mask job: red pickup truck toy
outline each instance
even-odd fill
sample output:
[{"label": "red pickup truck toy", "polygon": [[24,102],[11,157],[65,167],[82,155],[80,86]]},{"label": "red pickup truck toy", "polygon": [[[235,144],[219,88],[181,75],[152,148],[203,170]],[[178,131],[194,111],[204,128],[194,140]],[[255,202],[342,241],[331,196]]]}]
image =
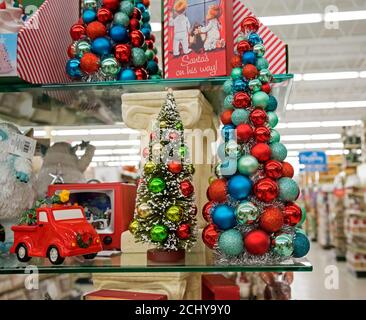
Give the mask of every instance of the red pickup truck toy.
[{"label": "red pickup truck toy", "polygon": [[11,253],[15,253],[19,261],[23,262],[27,262],[33,257],[47,257],[52,264],[58,265],[63,263],[65,257],[78,256],[82,255],[86,259],[94,259],[99,251],[103,251],[99,236],[93,227],[87,221],[82,207],[76,206],[63,206],[53,205],[55,206],[38,208],[36,212],[37,216],[37,225],[21,225],[13,226],[14,236],[14,243],[10,250]]}]

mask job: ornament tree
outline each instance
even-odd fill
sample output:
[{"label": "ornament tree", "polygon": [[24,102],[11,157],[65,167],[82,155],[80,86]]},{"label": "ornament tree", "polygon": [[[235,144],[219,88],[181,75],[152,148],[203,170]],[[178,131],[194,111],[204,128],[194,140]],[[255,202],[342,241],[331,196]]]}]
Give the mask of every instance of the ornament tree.
[{"label": "ornament tree", "polygon": [[278,104],[276,99],[271,93],[271,74],[268,61],[264,57],[266,49],[261,38],[258,34],[259,22],[255,17],[246,17],[241,24],[242,33],[237,43],[235,55],[232,60],[232,68],[231,79],[224,84],[224,90],[227,95],[224,102],[224,110],[221,115],[223,143],[218,148],[219,163],[215,168],[217,179],[211,181],[207,194],[209,201],[203,208],[203,216],[210,224],[203,230],[203,240],[207,246],[215,250],[217,254],[217,263],[228,264],[266,264],[275,263],[293,257],[298,258],[306,255],[310,247],[309,240],[300,227],[305,219],[305,214],[295,202],[299,195],[299,187],[293,179],[294,171],[292,166],[286,161],[287,149],[280,141],[280,135],[275,129],[279,119],[275,113]]},{"label": "ornament tree", "polygon": [[189,162],[188,149],[184,142],[184,128],[172,92],[168,92],[167,102],[163,105],[150,137],[149,148],[144,153],[148,159],[144,167],[142,177],[139,182],[134,219],[130,224],[130,230],[134,235],[137,241],[154,244],[158,250],[150,250],[151,256],[160,252],[162,258],[166,252],[169,255],[179,254],[180,258],[184,256],[185,249],[189,249],[195,242],[195,232],[197,208],[194,202],[194,188],[192,182],[192,177],[194,173],[194,166]]},{"label": "ornament tree", "polygon": [[73,41],[67,51],[69,59],[66,65],[66,72],[70,78],[75,80],[96,81],[161,79],[161,72],[158,65],[157,49],[155,45],[155,37],[152,31],[149,12],[150,0],[83,0],[83,12],[79,21],[71,27],[70,34]]}]

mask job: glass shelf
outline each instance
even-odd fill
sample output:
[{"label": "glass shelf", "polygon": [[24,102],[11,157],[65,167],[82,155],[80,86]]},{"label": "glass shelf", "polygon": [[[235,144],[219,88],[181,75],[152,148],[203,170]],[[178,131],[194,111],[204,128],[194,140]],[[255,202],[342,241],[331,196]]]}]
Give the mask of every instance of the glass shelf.
[{"label": "glass shelf", "polygon": [[[224,99],[223,84],[228,78],[223,76],[215,78],[171,79],[136,81],[86,82],[74,82],[62,84],[34,85],[9,79],[5,81],[0,78],[0,118],[21,125],[61,125],[68,126],[106,124],[114,124],[123,121],[121,107],[122,94],[127,93],[150,92],[163,91],[170,88],[174,90],[197,89],[201,90],[216,112],[220,113]],[[275,75],[273,81],[273,93],[279,101],[280,105],[285,106],[290,92],[293,78],[292,73],[282,75]]]},{"label": "glass shelf", "polygon": [[305,259],[299,259],[289,260],[277,265],[259,265],[261,266],[247,265],[238,266],[230,265],[217,265],[206,263],[206,258],[204,253],[186,253],[185,264],[153,265],[148,265],[145,253],[127,253],[108,258],[97,258],[91,261],[86,261],[82,258],[77,257],[66,259],[63,265],[57,266],[51,265],[47,259],[33,259],[27,263],[20,263],[14,254],[6,257],[0,257],[0,274],[24,274],[27,268],[28,273],[34,269],[27,267],[29,266],[36,267],[39,274],[71,273],[104,273],[151,272],[283,272],[287,271],[302,272],[309,272],[313,270],[311,263]]}]

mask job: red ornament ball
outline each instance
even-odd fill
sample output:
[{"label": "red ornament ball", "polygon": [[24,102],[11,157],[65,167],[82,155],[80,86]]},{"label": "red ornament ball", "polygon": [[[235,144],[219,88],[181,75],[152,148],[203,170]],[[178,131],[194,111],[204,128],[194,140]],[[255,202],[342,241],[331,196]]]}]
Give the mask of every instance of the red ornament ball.
[{"label": "red ornament ball", "polygon": [[134,30],[130,32],[130,37],[131,43],[133,47],[141,47],[143,44],[145,39],[143,33],[139,30]]},{"label": "red ornament ball", "polygon": [[133,11],[132,18],[134,18],[138,20],[141,20],[141,16],[142,16],[141,12],[136,6]]},{"label": "red ornament ball", "polygon": [[183,196],[188,197],[192,195],[194,191],[194,188],[192,184],[189,180],[185,180],[180,183],[180,189]]},{"label": "red ornament ball", "polygon": [[234,68],[241,67],[242,65],[242,60],[240,56],[236,55],[234,55],[231,60],[231,66]]},{"label": "red ornament ball", "polygon": [[277,198],[278,196],[279,191],[277,183],[273,180],[269,178],[264,178],[257,181],[253,188],[253,191],[258,200],[268,203],[271,202]]},{"label": "red ornament ball", "polygon": [[294,170],[293,166],[289,163],[287,162],[283,162],[282,165],[282,173],[283,177],[293,178],[294,174]]},{"label": "red ornament ball", "polygon": [[287,225],[291,226],[295,226],[301,221],[302,217],[302,212],[300,207],[295,203],[287,203],[284,209],[284,223]]},{"label": "red ornament ball", "polygon": [[267,121],[267,116],[266,112],[262,109],[258,108],[258,109],[253,110],[250,115],[250,119],[252,123],[255,127],[264,126],[264,125]]},{"label": "red ornament ball", "polygon": [[191,228],[189,224],[181,224],[178,228],[176,232],[177,235],[179,239],[184,240],[186,240],[190,238],[191,234]]},{"label": "red ornament ball", "polygon": [[146,40],[145,42],[147,46],[148,49],[152,50],[154,47],[154,42],[153,41],[149,39],[150,40]]},{"label": "red ornament ball", "polygon": [[258,70],[255,66],[251,64],[248,64],[243,67],[243,75],[246,79],[250,80],[255,79],[258,75]]},{"label": "red ornament ball", "polygon": [[248,93],[242,92],[237,92],[234,96],[233,101],[233,105],[237,108],[245,108],[250,106],[251,102],[251,98]]},{"label": "red ornament ball", "polygon": [[68,57],[70,58],[74,58],[76,54],[75,46],[74,44],[70,44],[67,50]]},{"label": "red ornament ball", "polygon": [[260,127],[255,128],[254,132],[254,136],[255,136],[257,142],[262,142],[260,143],[268,142],[270,139],[270,129],[264,126],[260,126]]},{"label": "red ornament ball", "polygon": [[282,227],[284,223],[284,218],[282,213],[280,209],[276,207],[269,207],[265,209],[260,218],[260,227],[267,232],[270,233],[278,232]]},{"label": "red ornament ball", "polygon": [[270,94],[271,90],[271,86],[269,82],[265,83],[264,83],[261,88],[261,91],[266,92],[264,93]]},{"label": "red ornament ball", "polygon": [[159,60],[157,56],[154,56],[153,61],[155,61],[158,65],[159,61]]},{"label": "red ornament ball", "polygon": [[268,178],[277,179],[281,178],[282,176],[282,169],[283,171],[282,163],[278,161],[274,160],[271,160],[266,163],[264,168],[265,170],[266,175]]},{"label": "red ornament ball", "polygon": [[80,69],[84,72],[88,74],[92,74],[98,71],[98,70],[100,66],[100,58],[94,54],[92,53],[85,53],[80,60]]},{"label": "red ornament ball", "polygon": [[118,0],[103,0],[103,7],[104,7],[113,11],[118,9],[120,4],[120,1]]},{"label": "red ornament ball", "polygon": [[115,47],[115,57],[119,62],[123,63],[127,63],[130,61],[131,55],[131,47],[127,44],[117,44]]},{"label": "red ornament ball", "polygon": [[89,38],[93,40],[99,37],[102,37],[106,35],[107,34],[107,30],[106,26],[102,23],[98,21],[93,21],[87,26],[86,33]]},{"label": "red ornament ball", "polygon": [[244,241],[244,245],[248,253],[254,255],[263,255],[269,251],[270,245],[270,239],[269,235],[265,232],[261,230],[255,230],[251,231],[245,236]]},{"label": "red ornament ball", "polygon": [[239,124],[236,129],[236,134],[238,142],[246,142],[250,140],[253,137],[254,133],[252,127],[248,124]]},{"label": "red ornament ball", "polygon": [[74,24],[70,29],[70,34],[72,39],[75,41],[79,40],[86,35],[86,28],[84,25],[80,24]]},{"label": "red ornament ball", "polygon": [[258,19],[253,16],[249,16],[244,18],[241,24],[241,31],[245,34],[249,33],[250,32],[257,32],[259,28],[259,23]]},{"label": "red ornament ball", "polygon": [[141,2],[145,5],[144,6],[148,8],[150,5],[150,0],[144,0]]},{"label": "red ornament ball", "polygon": [[146,80],[148,78],[148,74],[146,70],[143,68],[136,68],[135,71],[136,79],[139,80]]},{"label": "red ornament ball", "polygon": [[255,157],[259,162],[263,163],[271,159],[271,148],[265,143],[258,143],[252,147],[251,151],[251,155]]},{"label": "red ornament ball", "polygon": [[155,43],[156,42],[156,38],[154,34],[151,34],[150,36],[150,40],[151,40]]},{"label": "red ornament ball", "polygon": [[97,13],[97,17],[98,21],[104,24],[106,24],[112,21],[113,19],[113,15],[111,11],[109,9],[105,8],[100,8]]},{"label": "red ornament ball", "polygon": [[179,174],[182,170],[183,166],[182,166],[181,162],[177,161],[172,161],[168,163],[168,169],[171,173],[175,174]]},{"label": "red ornament ball", "polygon": [[220,117],[221,121],[224,125],[227,125],[232,123],[231,117],[232,117],[233,110],[225,110],[225,111],[221,113]]},{"label": "red ornament ball", "polygon": [[212,222],[211,211],[214,205],[214,203],[210,201],[211,202],[207,202],[204,206],[202,210],[202,214],[204,219],[208,222]]},{"label": "red ornament ball", "polygon": [[224,179],[215,179],[210,185],[207,192],[208,198],[211,202],[212,201],[220,203],[225,202],[227,199],[227,181]]},{"label": "red ornament ball", "polygon": [[197,205],[193,204],[192,207],[192,211],[191,215],[194,216],[196,216],[198,212],[198,208]]},{"label": "red ornament ball", "polygon": [[240,55],[241,55],[247,51],[248,51],[252,50],[252,46],[251,45],[248,41],[244,40],[240,41],[237,45],[237,50]]},{"label": "red ornament ball", "polygon": [[211,249],[213,249],[216,245],[218,241],[219,235],[219,231],[215,225],[213,224],[208,224],[204,229],[202,233],[202,238],[205,245]]},{"label": "red ornament ball", "polygon": [[131,31],[135,30],[139,30],[140,28],[140,21],[135,18],[132,18],[130,21],[130,29]]}]

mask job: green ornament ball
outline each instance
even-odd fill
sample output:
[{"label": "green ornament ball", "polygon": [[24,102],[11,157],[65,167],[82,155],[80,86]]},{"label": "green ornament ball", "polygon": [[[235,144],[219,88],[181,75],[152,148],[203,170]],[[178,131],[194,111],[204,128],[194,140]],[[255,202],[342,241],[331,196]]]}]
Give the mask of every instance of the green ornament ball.
[{"label": "green ornament ball", "polygon": [[258,43],[260,44],[256,44],[253,48],[253,51],[256,53],[257,57],[263,57],[265,54],[266,50],[265,46],[261,43]]},{"label": "green ornament ball", "polygon": [[272,79],[272,73],[267,69],[261,69],[259,73],[258,79],[263,83],[267,83],[271,81]]},{"label": "green ornament ball", "polygon": [[271,129],[270,137],[270,141],[271,145],[273,143],[280,142],[280,135],[278,131],[274,129]]},{"label": "green ornament ball", "polygon": [[147,60],[149,61],[153,59],[155,55],[154,51],[149,49],[145,51],[145,55]]},{"label": "green ornament ball", "polygon": [[146,62],[146,58],[144,50],[140,48],[133,48],[132,51],[132,61],[134,66],[137,67],[143,67]]},{"label": "green ornament ball", "polygon": [[238,169],[240,173],[244,175],[249,176],[253,174],[258,170],[259,164],[258,160],[254,157],[250,155],[245,155],[238,160]]},{"label": "green ornament ball", "polygon": [[228,95],[232,93],[233,80],[231,79],[229,79],[225,81],[223,87],[223,89],[225,93],[226,94]]},{"label": "green ornament ball", "polygon": [[160,225],[156,225],[151,229],[150,233],[150,237],[153,242],[159,242],[159,243],[163,242],[167,239],[168,235],[168,229],[166,226]]},{"label": "green ornament ball", "polygon": [[80,58],[86,53],[91,52],[91,45],[88,41],[82,40],[76,44],[76,56]]},{"label": "green ornament ball", "polygon": [[134,11],[134,4],[128,1],[122,1],[120,5],[120,11],[124,13],[130,17],[131,17]]},{"label": "green ornament ball", "polygon": [[272,152],[271,153],[271,158],[274,160],[280,161],[281,162],[285,160],[287,156],[287,149],[282,143],[278,142],[271,144],[270,147]]},{"label": "green ornament ball", "polygon": [[156,74],[157,75],[152,75],[151,74],[150,79],[157,80],[161,79],[161,76]]},{"label": "green ornament ball", "polygon": [[85,0],[83,1],[84,5],[84,10],[89,9],[96,9],[97,5],[97,0]]},{"label": "green ornament ball", "polygon": [[233,68],[231,74],[231,78],[234,80],[241,79],[243,76],[242,72],[242,68],[240,68],[236,67],[238,68]]},{"label": "green ornament ball", "polygon": [[218,242],[218,247],[220,251],[229,256],[236,256],[240,255],[243,251],[244,248],[243,239],[241,232],[235,229],[229,229],[231,230],[224,231],[220,236]]},{"label": "green ornament ball", "polygon": [[260,70],[264,69],[268,69],[269,65],[269,63],[267,59],[263,57],[259,57],[258,59],[257,57],[256,66],[258,70]]},{"label": "green ornament ball", "polygon": [[261,81],[258,79],[254,79],[250,81],[249,80],[248,86],[250,90],[254,93],[261,91],[262,85]]},{"label": "green ornament ball", "polygon": [[277,125],[279,121],[277,114],[274,112],[267,112],[268,119],[268,123],[271,128],[275,128]]},{"label": "green ornament ball", "polygon": [[188,154],[188,150],[186,146],[181,146],[178,151],[180,156],[183,158]]},{"label": "green ornament ball", "polygon": [[120,71],[121,69],[120,65],[117,60],[113,57],[109,57],[104,59],[103,59],[101,63],[101,71],[105,76],[116,77]]},{"label": "green ornament ball", "polygon": [[145,52],[148,48],[146,43],[145,41],[141,47]]},{"label": "green ornament ball", "polygon": [[279,199],[283,201],[289,202],[293,202],[296,201],[299,195],[300,191],[297,183],[293,179],[286,177],[284,177],[278,180],[279,192]]},{"label": "green ornament ball", "polygon": [[225,97],[224,102],[224,108],[227,109],[233,109],[233,95],[229,95]]},{"label": "green ornament ball", "polygon": [[301,209],[302,215],[301,220],[298,224],[297,226],[300,227],[304,224],[306,220],[306,216],[307,216],[305,207],[302,206]]},{"label": "green ornament ball", "polygon": [[153,193],[159,193],[163,191],[166,187],[166,183],[165,182],[162,178],[156,177],[154,178],[153,178],[149,181],[148,186],[149,191]]},{"label": "green ornament ball", "polygon": [[236,218],[238,223],[241,224],[245,224],[256,221],[259,217],[260,215],[260,211],[252,202],[248,201],[242,201],[238,206],[235,211]]},{"label": "green ornament ball", "polygon": [[180,122],[175,125],[177,126],[175,126],[177,130],[184,130],[184,127],[182,122]]},{"label": "green ornament ball", "polygon": [[274,242],[275,244],[273,249],[275,253],[281,256],[286,257],[290,257],[292,254],[294,250],[293,245],[293,240],[291,235],[287,234],[282,234],[276,237]]},{"label": "green ornament ball", "polygon": [[249,117],[249,113],[247,110],[243,109],[235,109],[232,114],[231,119],[233,124],[237,126],[242,123],[248,123]]},{"label": "green ornament ball", "polygon": [[130,19],[126,13],[122,12],[116,12],[113,19],[114,25],[120,25],[126,27],[128,27],[130,23]]},{"label": "green ornament ball", "polygon": [[269,97],[265,92],[261,91],[254,93],[252,97],[252,102],[254,107],[263,108],[264,110],[267,106],[269,101]]},{"label": "green ornament ball", "polygon": [[155,55],[158,54],[158,49],[159,48],[155,47],[152,49]]}]

